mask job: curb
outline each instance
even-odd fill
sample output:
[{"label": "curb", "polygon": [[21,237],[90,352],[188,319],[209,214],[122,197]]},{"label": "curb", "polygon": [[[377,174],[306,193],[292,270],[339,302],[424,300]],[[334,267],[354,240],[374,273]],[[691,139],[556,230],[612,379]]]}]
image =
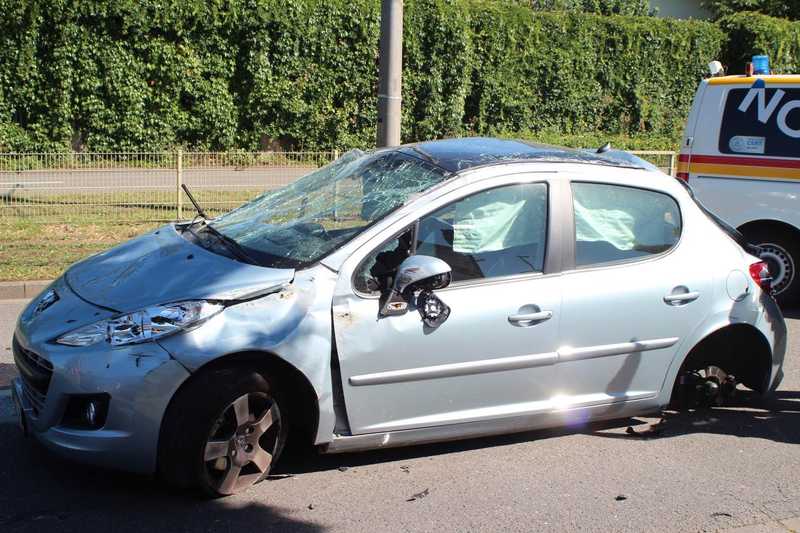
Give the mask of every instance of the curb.
[{"label": "curb", "polygon": [[4,282],[0,282],[0,301],[4,300],[21,299],[28,299],[32,298],[44,290],[53,280],[37,280],[35,281],[26,281]]}]

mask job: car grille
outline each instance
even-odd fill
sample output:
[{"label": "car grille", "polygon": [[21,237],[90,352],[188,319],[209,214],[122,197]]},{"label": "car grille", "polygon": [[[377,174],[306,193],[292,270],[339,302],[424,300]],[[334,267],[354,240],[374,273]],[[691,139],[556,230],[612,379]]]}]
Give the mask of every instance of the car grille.
[{"label": "car grille", "polygon": [[35,353],[22,347],[15,336],[12,342],[12,349],[15,362],[21,376],[23,385],[23,391],[33,408],[36,415],[43,409],[47,393],[53,372],[53,367],[52,363]]}]

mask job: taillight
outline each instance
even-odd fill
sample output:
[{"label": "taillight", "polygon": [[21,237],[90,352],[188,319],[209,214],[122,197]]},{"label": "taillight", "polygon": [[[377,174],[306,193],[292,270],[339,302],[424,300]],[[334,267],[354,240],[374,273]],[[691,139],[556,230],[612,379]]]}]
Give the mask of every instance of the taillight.
[{"label": "taillight", "polygon": [[750,265],[749,270],[751,277],[762,290],[768,293],[771,291],[771,286],[772,278],[769,271],[768,265],[766,262],[760,261]]}]

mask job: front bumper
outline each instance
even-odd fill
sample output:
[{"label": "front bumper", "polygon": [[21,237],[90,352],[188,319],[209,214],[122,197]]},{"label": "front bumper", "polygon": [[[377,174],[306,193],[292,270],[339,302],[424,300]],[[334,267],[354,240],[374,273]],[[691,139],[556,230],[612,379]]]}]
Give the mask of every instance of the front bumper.
[{"label": "front bumper", "polygon": [[[23,312],[14,335],[13,352],[21,376],[12,382],[26,420],[28,432],[46,447],[67,458],[100,466],[147,474],[155,472],[160,428],[163,415],[172,396],[189,375],[188,371],[156,343],[116,347],[103,343],[83,348],[58,345],[48,340],[55,337],[55,327],[80,315],[94,317],[97,313],[89,304],[71,301],[76,297],[62,285],[60,302],[33,320],[29,311]],[[62,422],[70,398],[74,395],[110,394],[107,418],[102,429],[93,430],[70,427]]]},{"label": "front bumper", "polygon": [[[56,370],[42,405],[38,407],[31,399],[30,387],[20,377],[14,380],[13,385],[24,415],[28,432],[47,448],[69,459],[100,466],[147,474],[155,472],[160,428],[163,415],[173,394],[189,374],[176,360],[164,360],[139,366],[140,373],[128,372],[116,380],[84,373],[80,384]],[[71,395],[92,393],[107,391],[111,396],[108,415],[104,427],[96,430],[81,429],[65,426],[60,422]]]}]

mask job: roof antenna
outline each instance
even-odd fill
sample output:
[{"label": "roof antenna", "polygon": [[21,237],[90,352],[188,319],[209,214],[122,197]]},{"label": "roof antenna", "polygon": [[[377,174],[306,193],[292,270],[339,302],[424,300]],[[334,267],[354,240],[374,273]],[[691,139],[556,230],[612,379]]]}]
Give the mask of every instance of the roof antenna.
[{"label": "roof antenna", "polygon": [[599,154],[605,153],[611,150],[611,144],[612,143],[608,142],[604,144],[604,145],[597,149],[596,153]]}]

